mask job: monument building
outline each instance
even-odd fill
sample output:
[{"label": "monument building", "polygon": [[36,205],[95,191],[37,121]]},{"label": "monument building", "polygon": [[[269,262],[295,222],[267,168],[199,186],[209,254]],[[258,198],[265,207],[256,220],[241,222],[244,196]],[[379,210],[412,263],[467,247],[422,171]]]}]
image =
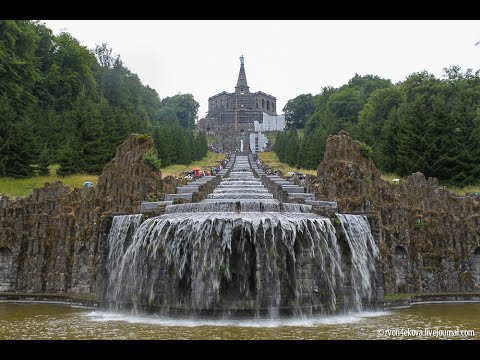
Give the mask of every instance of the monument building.
[{"label": "monument building", "polygon": [[[219,133],[243,132],[248,133],[256,131],[255,127],[263,123],[265,117],[268,117],[270,123],[277,124],[281,126],[270,127],[269,130],[274,131],[283,130],[284,126],[284,116],[277,116],[276,97],[261,91],[251,92],[247,80],[244,61],[244,57],[240,56],[240,68],[237,83],[235,87],[235,91],[231,93],[224,91],[209,98],[208,105],[208,113],[206,118],[200,120],[199,123],[201,129],[208,132]],[[270,120],[274,117],[275,121]]]}]

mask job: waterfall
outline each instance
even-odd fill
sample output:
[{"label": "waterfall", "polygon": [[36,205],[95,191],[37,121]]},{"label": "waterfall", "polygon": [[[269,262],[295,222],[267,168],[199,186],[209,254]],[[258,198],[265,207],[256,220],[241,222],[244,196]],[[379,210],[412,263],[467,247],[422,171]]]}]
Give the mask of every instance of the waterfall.
[{"label": "waterfall", "polygon": [[174,205],[170,205],[165,208],[165,213],[169,214],[178,213],[215,212],[213,211],[222,212],[287,212],[310,213],[312,206],[310,205],[297,204],[281,203],[273,199],[262,199],[258,200],[252,199],[239,200],[225,199],[209,199],[210,202],[193,203],[189,203]]},{"label": "waterfall", "polygon": [[[362,310],[362,301],[369,302],[375,299],[375,268],[378,251],[365,216],[338,214],[341,226],[336,229],[329,218],[312,213],[312,205],[279,202],[253,174],[247,156],[236,156],[230,173],[205,200],[198,203],[186,203],[166,206],[165,214],[142,221],[141,215],[115,216],[107,239],[108,261],[106,268],[106,302],[115,308],[132,308],[137,311],[159,311],[165,314],[185,313],[220,314],[244,313],[274,316],[281,314],[308,315],[314,313],[327,313],[349,309]],[[343,235],[337,234],[338,229]]]},{"label": "waterfall", "polygon": [[311,313],[315,307],[327,312],[335,311],[336,293],[343,280],[340,253],[335,234],[335,229],[329,219],[310,214],[254,213],[225,213],[205,212],[199,213],[168,214],[146,220],[137,230],[130,245],[119,263],[109,297],[120,303],[135,305],[139,308],[155,307],[167,311],[172,309],[211,310],[236,307],[240,302],[244,308],[249,301],[257,304],[250,309],[274,311],[281,307],[294,308],[299,313]]},{"label": "waterfall", "polygon": [[269,193],[258,193],[236,192],[231,192],[229,193],[212,193],[207,195],[208,200],[209,199],[273,199],[273,194]]},{"label": "waterfall", "polygon": [[367,217],[362,215],[336,214],[340,220],[342,228],[345,234],[351,253],[351,284],[353,295],[353,305],[356,310],[362,310],[362,298],[369,302],[373,299],[375,289],[374,284],[376,273],[376,261],[379,256],[379,251],[371,232]]},{"label": "waterfall", "polygon": [[107,239],[108,253],[107,269],[109,276],[107,289],[107,301],[112,302],[116,302],[115,298],[108,297],[108,295],[112,293],[112,288],[119,280],[118,276],[119,272],[118,271],[123,258],[123,256],[127,248],[131,245],[131,241],[137,229],[140,225],[142,220],[142,214],[130,215],[114,216],[112,222],[109,234]]}]

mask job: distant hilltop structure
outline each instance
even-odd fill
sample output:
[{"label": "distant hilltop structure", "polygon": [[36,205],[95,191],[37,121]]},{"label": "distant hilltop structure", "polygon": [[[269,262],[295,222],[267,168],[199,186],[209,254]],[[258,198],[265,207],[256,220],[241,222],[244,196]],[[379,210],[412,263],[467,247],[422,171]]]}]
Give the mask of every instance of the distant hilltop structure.
[{"label": "distant hilltop structure", "polygon": [[[267,139],[263,135],[258,133],[266,131],[283,131],[285,128],[285,119],[284,115],[277,115],[276,98],[271,95],[261,91],[251,93],[248,84],[245,70],[244,57],[240,56],[240,68],[235,92],[231,93],[224,91],[209,98],[208,107],[208,113],[206,117],[199,120],[199,127],[208,133],[223,135],[225,140],[223,145],[231,148],[233,143],[236,143],[235,139],[241,137],[245,139],[248,136],[252,139]],[[251,139],[250,146],[252,152],[261,151],[267,146],[268,141],[263,140],[255,142],[259,147],[254,146]],[[252,137],[252,133],[257,133]]]}]

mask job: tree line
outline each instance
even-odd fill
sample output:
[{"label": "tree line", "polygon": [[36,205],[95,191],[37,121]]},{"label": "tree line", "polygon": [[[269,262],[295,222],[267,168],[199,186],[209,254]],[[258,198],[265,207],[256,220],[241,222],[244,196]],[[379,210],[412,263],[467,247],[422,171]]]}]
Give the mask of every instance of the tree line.
[{"label": "tree line", "polygon": [[478,183],[480,178],[480,87],[480,71],[473,73],[471,69],[464,72],[457,65],[445,69],[441,79],[427,72],[413,73],[405,81],[394,84],[389,80],[371,75],[360,76],[356,75],[346,84],[338,88],[326,87],[317,95],[303,94],[287,102],[284,110],[289,131],[277,135],[274,148],[280,160],[294,166],[315,169],[323,157],[327,137],[343,129],[372,148],[371,155],[377,166],[384,172],[392,172],[404,176],[420,170],[425,175],[439,178],[442,183],[461,186]]},{"label": "tree line", "polygon": [[63,175],[82,172],[89,173],[99,173],[103,167],[114,155],[117,146],[133,132],[155,135],[162,166],[177,161],[170,150],[162,154],[165,147],[162,141],[186,145],[189,155],[180,160],[185,161],[204,156],[207,151],[206,136],[195,132],[195,121],[199,105],[191,94],[181,94],[161,99],[155,90],[143,84],[136,74],[131,72],[106,44],[99,45],[94,49],[87,49],[66,31],[56,35],[42,23],[37,21],[0,20],[0,176],[24,177],[47,173],[49,164],[60,163],[58,174]]}]

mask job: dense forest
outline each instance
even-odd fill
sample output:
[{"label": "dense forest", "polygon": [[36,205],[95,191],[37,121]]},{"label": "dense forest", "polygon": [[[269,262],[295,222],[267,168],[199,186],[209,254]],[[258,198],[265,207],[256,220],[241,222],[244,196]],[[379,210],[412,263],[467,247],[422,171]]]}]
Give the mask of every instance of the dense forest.
[{"label": "dense forest", "polygon": [[0,20],[0,176],[25,177],[48,172],[48,165],[55,163],[61,164],[58,173],[63,175],[81,172],[90,173],[99,173],[105,164],[113,157],[116,147],[132,132],[154,135],[162,166],[175,162],[186,164],[205,155],[207,151],[206,135],[195,131],[195,121],[199,105],[191,94],[182,94],[160,99],[155,90],[142,84],[138,76],[130,71],[105,43],[89,50],[66,32],[56,35],[41,22],[29,21]]},{"label": "dense forest", "polygon": [[284,110],[289,131],[276,135],[275,150],[280,160],[294,166],[312,169],[316,168],[323,157],[327,137],[344,129],[355,138],[363,142],[362,148],[364,155],[372,157],[378,167],[385,172],[407,175],[420,170],[424,175],[439,178],[444,184],[463,185],[478,183],[480,178],[480,71],[473,73],[471,69],[463,73],[457,65],[444,69],[444,76],[440,79],[426,72],[415,73],[407,77],[405,81],[395,84],[388,80],[372,75],[360,76],[356,75],[345,85],[338,88],[326,87],[317,95],[303,94],[287,102]]}]

